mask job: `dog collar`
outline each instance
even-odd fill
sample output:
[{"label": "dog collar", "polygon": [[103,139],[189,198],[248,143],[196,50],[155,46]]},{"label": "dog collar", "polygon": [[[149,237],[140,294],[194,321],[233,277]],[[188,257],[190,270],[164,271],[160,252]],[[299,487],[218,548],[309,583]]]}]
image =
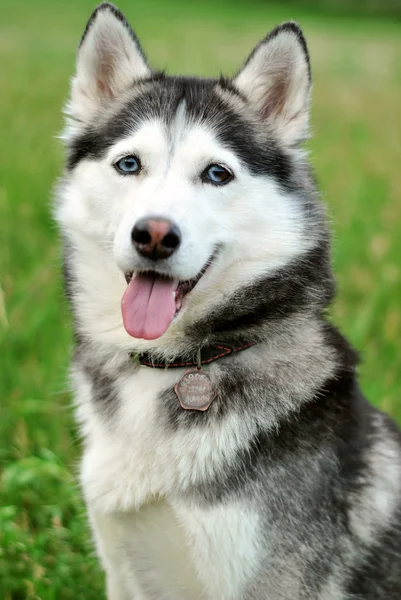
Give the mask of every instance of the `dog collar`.
[{"label": "dog collar", "polygon": [[250,342],[237,346],[231,346],[227,344],[219,344],[207,346],[198,349],[197,353],[192,357],[184,356],[178,356],[174,360],[160,362],[153,360],[151,354],[147,353],[130,353],[134,361],[145,367],[164,369],[189,367],[178,382],[174,387],[174,391],[183,409],[195,411],[206,411],[213,401],[216,396],[216,392],[209,376],[202,368],[203,365],[207,365],[219,359],[227,357],[254,346],[258,342]]},{"label": "dog collar", "polygon": [[189,367],[179,381],[174,387],[174,390],[182,408],[185,410],[197,410],[204,411],[208,409],[216,396],[216,392],[208,374],[202,369],[202,365],[207,365],[226,356],[231,356],[256,344],[258,342],[249,342],[238,346],[230,346],[227,344],[217,344],[200,348],[195,355],[191,357],[185,356],[177,356],[171,361],[165,361],[161,362],[153,360],[151,354],[147,353],[141,354],[131,353],[131,358],[141,365],[155,369],[178,369],[184,367]]},{"label": "dog collar", "polygon": [[202,347],[192,356],[177,356],[171,361],[155,361],[150,353],[131,353],[131,358],[140,365],[152,368],[166,369],[171,368],[194,367],[200,369],[202,365],[206,365],[221,359],[232,355],[254,346],[258,342],[249,342],[239,346],[233,346],[226,344],[219,344]]}]

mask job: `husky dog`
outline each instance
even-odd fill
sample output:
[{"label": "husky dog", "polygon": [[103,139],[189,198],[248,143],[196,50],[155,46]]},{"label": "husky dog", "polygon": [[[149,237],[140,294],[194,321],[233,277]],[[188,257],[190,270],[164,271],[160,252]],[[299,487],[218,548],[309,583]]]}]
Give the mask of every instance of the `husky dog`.
[{"label": "husky dog", "polygon": [[327,318],[326,308],[335,295],[325,214],[301,143],[307,138],[311,73],[306,42],[299,27],[290,21],[275,28],[254,50],[234,78],[206,79],[167,75],[151,70],[132,29],[113,4],[100,4],[89,20],[80,45],[65,134],[68,155],[65,175],[59,186],[55,211],[64,241],[66,289],[74,310],[75,350],[72,372],[78,419],[84,440],[81,481],[99,556],[106,572],[108,600],[387,600],[401,598],[401,442],[397,427],[364,399],[357,385],[355,352]]}]

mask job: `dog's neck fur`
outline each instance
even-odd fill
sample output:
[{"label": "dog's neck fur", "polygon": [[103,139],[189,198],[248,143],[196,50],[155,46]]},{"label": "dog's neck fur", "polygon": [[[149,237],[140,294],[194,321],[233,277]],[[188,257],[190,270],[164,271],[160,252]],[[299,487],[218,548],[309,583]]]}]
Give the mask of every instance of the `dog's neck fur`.
[{"label": "dog's neck fur", "polygon": [[[311,383],[311,370],[314,364],[319,371],[319,379],[329,377],[334,373],[353,373],[357,362],[357,356],[344,339],[333,326],[329,324],[321,313],[299,312],[278,320],[273,320],[248,329],[248,336],[257,331],[257,344],[244,352],[228,357],[223,361],[216,361],[213,365],[214,369],[234,370],[240,365],[253,373],[259,369],[264,372],[270,363],[275,367],[268,373],[269,379],[280,381],[287,377],[292,381],[295,388],[299,387],[313,394],[314,387]],[[105,374],[113,375],[122,369],[127,373],[134,373],[137,369],[146,368],[133,361],[129,352],[104,347],[77,333],[75,337],[76,353],[81,363],[86,365],[90,371],[102,369]],[[170,349],[170,354],[154,350],[153,356],[163,361],[167,355],[173,357],[180,353],[187,357],[189,345],[184,342]],[[244,339],[244,331],[232,331],[215,335],[222,343]],[[158,373],[154,369],[156,378]]]}]

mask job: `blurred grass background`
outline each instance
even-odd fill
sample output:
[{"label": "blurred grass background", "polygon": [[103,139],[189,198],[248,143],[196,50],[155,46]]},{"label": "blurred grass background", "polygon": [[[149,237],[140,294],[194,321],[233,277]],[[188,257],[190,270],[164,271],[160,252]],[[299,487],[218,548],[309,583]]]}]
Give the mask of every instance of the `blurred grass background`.
[{"label": "blurred grass background", "polygon": [[[55,137],[62,127],[61,107],[67,97],[69,80],[74,68],[76,46],[94,3],[88,0],[23,0],[7,5],[0,0],[0,117],[1,121],[0,180],[0,600],[100,600],[103,596],[103,578],[93,553],[83,507],[75,481],[79,444],[72,417],[66,379],[71,337],[69,313],[61,293],[59,242],[48,210],[52,185],[61,171],[62,149]],[[363,388],[370,400],[401,421],[401,265],[401,42],[400,5],[398,0],[354,2],[317,0],[273,4],[260,0],[177,2],[120,0],[119,5],[134,26],[154,67],[183,72],[212,75],[233,73],[261,37],[281,20],[298,19],[309,41],[314,77],[312,121],[315,137],[308,146],[334,228],[334,264],[339,282],[339,295],[332,312],[335,320],[363,355],[360,371]]]}]

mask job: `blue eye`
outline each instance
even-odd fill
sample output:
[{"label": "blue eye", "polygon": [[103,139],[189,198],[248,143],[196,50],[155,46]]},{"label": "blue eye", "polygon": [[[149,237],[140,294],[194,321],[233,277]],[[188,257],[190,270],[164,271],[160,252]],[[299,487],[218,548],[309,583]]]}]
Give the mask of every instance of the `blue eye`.
[{"label": "blue eye", "polygon": [[120,173],[125,174],[135,174],[139,172],[141,168],[140,162],[138,158],[132,155],[129,155],[122,158],[113,165]]},{"label": "blue eye", "polygon": [[211,164],[203,171],[202,176],[202,181],[215,185],[219,186],[224,185],[230,182],[233,178],[233,174],[226,168],[221,165],[217,164]]}]

